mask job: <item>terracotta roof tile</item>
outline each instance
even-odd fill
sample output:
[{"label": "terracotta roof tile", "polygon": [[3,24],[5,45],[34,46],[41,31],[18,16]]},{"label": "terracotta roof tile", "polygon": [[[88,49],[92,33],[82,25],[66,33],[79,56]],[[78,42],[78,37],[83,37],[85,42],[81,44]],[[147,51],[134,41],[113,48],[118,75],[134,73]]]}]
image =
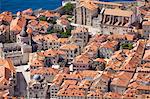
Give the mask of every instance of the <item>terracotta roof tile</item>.
[{"label": "terracotta roof tile", "polygon": [[68,38],[59,38],[58,41],[59,42],[63,44],[68,42],[69,41]]},{"label": "terracotta roof tile", "polygon": [[66,88],[68,89],[63,89],[59,90],[57,95],[60,96],[80,96],[81,98],[81,96],[85,97],[85,91],[80,89],[74,89]]},{"label": "terracotta roof tile", "polygon": [[71,31],[72,34],[77,33],[84,33],[89,31],[85,28],[83,27],[78,27]]},{"label": "terracotta roof tile", "polygon": [[78,55],[78,56],[74,58],[73,63],[78,63],[89,64],[91,60],[87,55],[81,54],[82,55]]},{"label": "terracotta roof tile", "polygon": [[27,19],[31,20],[35,20],[37,18],[35,16],[27,15],[21,15]]},{"label": "terracotta roof tile", "polygon": [[97,91],[88,91],[87,97],[98,97],[102,98],[103,94],[100,90],[95,90]]},{"label": "terracotta roof tile", "polygon": [[29,9],[27,9],[23,11],[22,10],[22,14],[30,15],[34,12],[33,11],[30,7]]},{"label": "terracotta roof tile", "polygon": [[125,34],[126,39],[130,41],[133,41],[135,37],[135,35],[133,34],[126,33],[128,34]]},{"label": "terracotta roof tile", "polygon": [[88,1],[79,1],[80,7],[82,7],[82,6],[90,10],[96,10],[98,7],[98,5],[97,5],[93,2],[90,0],[86,0]]},{"label": "terracotta roof tile", "polygon": [[39,14],[47,17],[52,17],[56,16],[59,17],[61,15],[59,13],[55,13],[47,10]]},{"label": "terracotta roof tile", "polygon": [[44,67],[44,62],[40,60],[36,59],[32,61],[30,66],[33,67]]},{"label": "terracotta roof tile", "polygon": [[47,75],[54,75],[58,74],[58,70],[56,69],[54,69],[50,67],[44,67],[34,70],[31,71],[31,75],[39,74],[42,75],[46,74]]},{"label": "terracotta roof tile", "polygon": [[104,97],[107,98],[121,98],[123,96],[118,93],[112,92],[108,92],[104,94]]},{"label": "terracotta roof tile", "polygon": [[11,21],[10,26],[10,31],[16,31],[20,32],[25,25],[26,23],[26,19],[23,17],[19,18],[18,16],[17,18]]},{"label": "terracotta roof tile", "polygon": [[61,46],[60,49],[61,50],[74,50],[80,47],[74,44],[65,44]]},{"label": "terracotta roof tile", "polygon": [[12,13],[10,12],[4,12],[0,14],[0,22],[2,20],[10,23],[12,20]]},{"label": "terracotta roof tile", "polygon": [[107,41],[101,44],[103,45],[99,46],[102,48],[109,48],[114,50],[116,46],[117,46],[119,42],[117,41],[113,41],[109,42],[111,41]]},{"label": "terracotta roof tile", "polygon": [[[128,11],[119,9],[105,9],[104,14],[107,15],[119,16],[130,17],[131,17],[132,14],[133,16],[133,12],[132,11]],[[115,13],[116,12],[118,13]]]},{"label": "terracotta roof tile", "polygon": [[150,61],[150,50],[145,50],[145,55],[144,53],[143,60],[145,60]]},{"label": "terracotta roof tile", "polygon": [[105,60],[101,58],[98,58],[93,61],[105,63],[106,61]]},{"label": "terracotta roof tile", "polygon": [[56,35],[48,34],[44,36],[43,39],[47,41],[57,41],[58,37]]},{"label": "terracotta roof tile", "polygon": [[123,72],[125,71],[118,73],[115,75],[113,81],[112,79],[111,85],[120,86],[127,87],[131,78],[132,78],[133,73],[127,72]]},{"label": "terracotta roof tile", "polygon": [[30,27],[28,28],[27,28],[26,32],[31,35],[32,35],[33,31],[34,30]]}]

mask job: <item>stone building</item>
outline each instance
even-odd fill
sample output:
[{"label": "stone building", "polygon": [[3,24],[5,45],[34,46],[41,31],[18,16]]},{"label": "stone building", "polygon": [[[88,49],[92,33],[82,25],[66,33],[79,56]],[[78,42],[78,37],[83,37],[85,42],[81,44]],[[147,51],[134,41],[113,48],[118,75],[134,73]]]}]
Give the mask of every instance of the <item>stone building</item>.
[{"label": "stone building", "polygon": [[73,39],[77,39],[78,38],[83,40],[83,46],[84,46],[88,43],[89,39],[89,33],[87,29],[83,27],[77,27],[77,28],[71,31],[71,35],[72,33],[71,38]]},{"label": "stone building", "polygon": [[48,86],[44,78],[40,75],[34,75],[33,78],[29,83],[27,90],[28,94],[27,95],[29,99],[46,99]]},{"label": "stone building", "polygon": [[73,69],[76,70],[85,70],[90,69],[92,62],[92,61],[88,55],[80,54],[82,55],[78,55],[78,56],[74,58],[73,63]]},{"label": "stone building", "polygon": [[59,75],[56,75],[54,79],[52,84],[50,86],[49,90],[48,90],[50,94],[49,98],[50,96],[50,99],[52,99],[57,98],[57,94],[60,89],[60,87],[62,83],[63,79],[63,75],[57,74]]},{"label": "stone building", "polygon": [[109,91],[109,86],[111,78],[108,72],[103,72],[105,73],[100,73],[100,74],[95,76],[93,80],[93,82],[90,88],[92,90],[96,90],[97,89],[103,91],[101,92],[105,92]]},{"label": "stone building", "polygon": [[8,96],[15,96],[15,88],[17,84],[16,79],[16,72],[13,64],[11,60],[9,59],[0,59],[0,76],[1,74],[0,79],[0,92],[5,93],[5,91],[7,95],[8,93]]},{"label": "stone building", "polygon": [[133,73],[126,72],[122,71],[124,72],[118,72],[116,75],[116,77],[115,75],[110,85],[111,86],[111,90],[120,94],[123,94],[127,88],[130,80],[131,80],[131,79],[133,75]]},{"label": "stone building", "polygon": [[121,9],[122,5],[123,4],[112,3],[106,2],[102,2],[89,0],[85,2],[81,0],[80,0],[78,4],[77,2],[77,6],[75,10],[75,23],[77,24],[91,26],[98,29],[100,33],[108,34],[113,33],[123,33],[130,32],[132,31],[131,24],[131,23],[135,22],[136,17],[134,13],[131,11],[123,10]]},{"label": "stone building", "polygon": [[11,21],[10,26],[10,31],[11,37],[10,35],[10,40],[14,42],[16,41],[16,35],[20,33],[22,30],[22,29],[26,24],[26,19],[24,17],[18,16],[17,18]]},{"label": "stone building", "polygon": [[31,38],[28,34],[25,29],[25,26],[17,36],[16,34],[16,39],[17,43],[21,43],[24,44],[24,43],[32,45],[31,44]]},{"label": "stone building", "polygon": [[30,45],[18,43],[9,43],[7,44],[1,44],[0,47],[1,52],[0,55],[1,58],[6,59],[8,58],[12,60],[14,65],[16,65],[27,64],[29,60],[29,53],[33,52],[32,51],[32,47]]},{"label": "stone building", "polygon": [[112,56],[110,55],[114,55],[113,54],[117,48],[118,47],[118,43],[120,42],[116,41],[113,41],[109,42],[111,41],[107,41],[103,43],[102,44],[99,49],[99,53],[100,57],[104,58],[102,57],[106,58],[110,58]]},{"label": "stone building", "polygon": [[148,21],[143,22],[142,26],[143,25],[144,38],[145,37],[147,39],[149,39],[150,35],[150,20]]},{"label": "stone building", "polygon": [[61,46],[60,49],[60,50],[64,51],[67,55],[67,59],[70,63],[72,61],[74,57],[78,56],[80,52],[79,51],[79,46],[78,46],[74,44],[65,44]]},{"label": "stone building", "polygon": [[10,39],[9,26],[5,25],[0,25],[0,42],[4,43],[5,42],[9,41]]}]

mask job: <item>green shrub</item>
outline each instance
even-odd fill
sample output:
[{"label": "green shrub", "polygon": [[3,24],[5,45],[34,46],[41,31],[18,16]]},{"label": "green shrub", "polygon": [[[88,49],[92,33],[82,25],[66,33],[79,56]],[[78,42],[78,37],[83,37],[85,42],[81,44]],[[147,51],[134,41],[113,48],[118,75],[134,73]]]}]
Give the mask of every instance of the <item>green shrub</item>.
[{"label": "green shrub", "polygon": [[123,49],[127,49],[131,50],[133,48],[133,44],[129,43],[123,43],[125,44],[121,44],[121,46]]},{"label": "green shrub", "polygon": [[42,16],[38,18],[40,19],[38,20],[42,21],[46,21],[48,19],[44,16]]},{"label": "green shrub", "polygon": [[71,15],[73,11],[74,7],[73,4],[69,3],[66,3],[64,7],[63,8],[65,14],[70,14]]}]

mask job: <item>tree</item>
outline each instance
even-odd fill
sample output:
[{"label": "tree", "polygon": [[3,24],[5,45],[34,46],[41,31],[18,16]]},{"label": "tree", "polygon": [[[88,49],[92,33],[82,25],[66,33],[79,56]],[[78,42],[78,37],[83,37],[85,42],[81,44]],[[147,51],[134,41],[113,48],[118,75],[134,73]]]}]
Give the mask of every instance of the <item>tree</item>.
[{"label": "tree", "polygon": [[41,21],[46,21],[48,19],[44,16],[40,16],[39,19]]},{"label": "tree", "polygon": [[66,3],[64,7],[63,7],[65,15],[66,14],[67,14],[71,15],[73,11],[74,7],[73,4],[69,3]]},{"label": "tree", "polygon": [[131,50],[133,48],[133,44],[129,43],[123,43],[125,44],[121,44],[121,46],[123,49],[127,49]]},{"label": "tree", "polygon": [[47,19],[47,22],[52,24],[56,24],[56,18],[51,18]]}]

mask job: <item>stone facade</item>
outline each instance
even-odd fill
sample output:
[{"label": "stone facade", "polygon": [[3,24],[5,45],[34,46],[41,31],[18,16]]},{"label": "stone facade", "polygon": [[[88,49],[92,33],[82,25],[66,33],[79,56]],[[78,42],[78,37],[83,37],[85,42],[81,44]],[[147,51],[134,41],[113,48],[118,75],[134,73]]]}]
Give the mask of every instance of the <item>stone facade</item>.
[{"label": "stone facade", "polygon": [[28,45],[24,44],[22,45],[18,43],[19,44],[15,43],[11,43],[7,44],[1,44],[0,51],[1,49],[1,52],[0,57],[4,59],[8,58],[12,59],[12,60],[15,66],[16,65],[27,64],[29,59],[29,53],[33,52],[32,51],[32,47]]},{"label": "stone facade", "polygon": [[32,78],[34,79],[30,82],[29,81],[29,85],[27,89],[28,91],[28,98],[31,99],[46,99],[48,86],[46,82],[44,81],[46,80],[42,80],[40,77],[40,75],[36,75]]},{"label": "stone facade", "polygon": [[[78,24],[82,25],[91,26],[95,28],[98,28],[100,33],[106,34],[115,33],[122,33],[131,32],[132,30],[132,28],[130,28],[131,23],[135,22],[136,17],[134,13],[132,11],[128,11],[119,9],[122,5],[121,4],[111,3],[106,3],[95,1],[89,1],[87,2],[82,2],[78,3],[76,8],[75,11],[75,23]],[[119,13],[114,13],[117,12]],[[127,14],[124,14],[125,13]]]}]

